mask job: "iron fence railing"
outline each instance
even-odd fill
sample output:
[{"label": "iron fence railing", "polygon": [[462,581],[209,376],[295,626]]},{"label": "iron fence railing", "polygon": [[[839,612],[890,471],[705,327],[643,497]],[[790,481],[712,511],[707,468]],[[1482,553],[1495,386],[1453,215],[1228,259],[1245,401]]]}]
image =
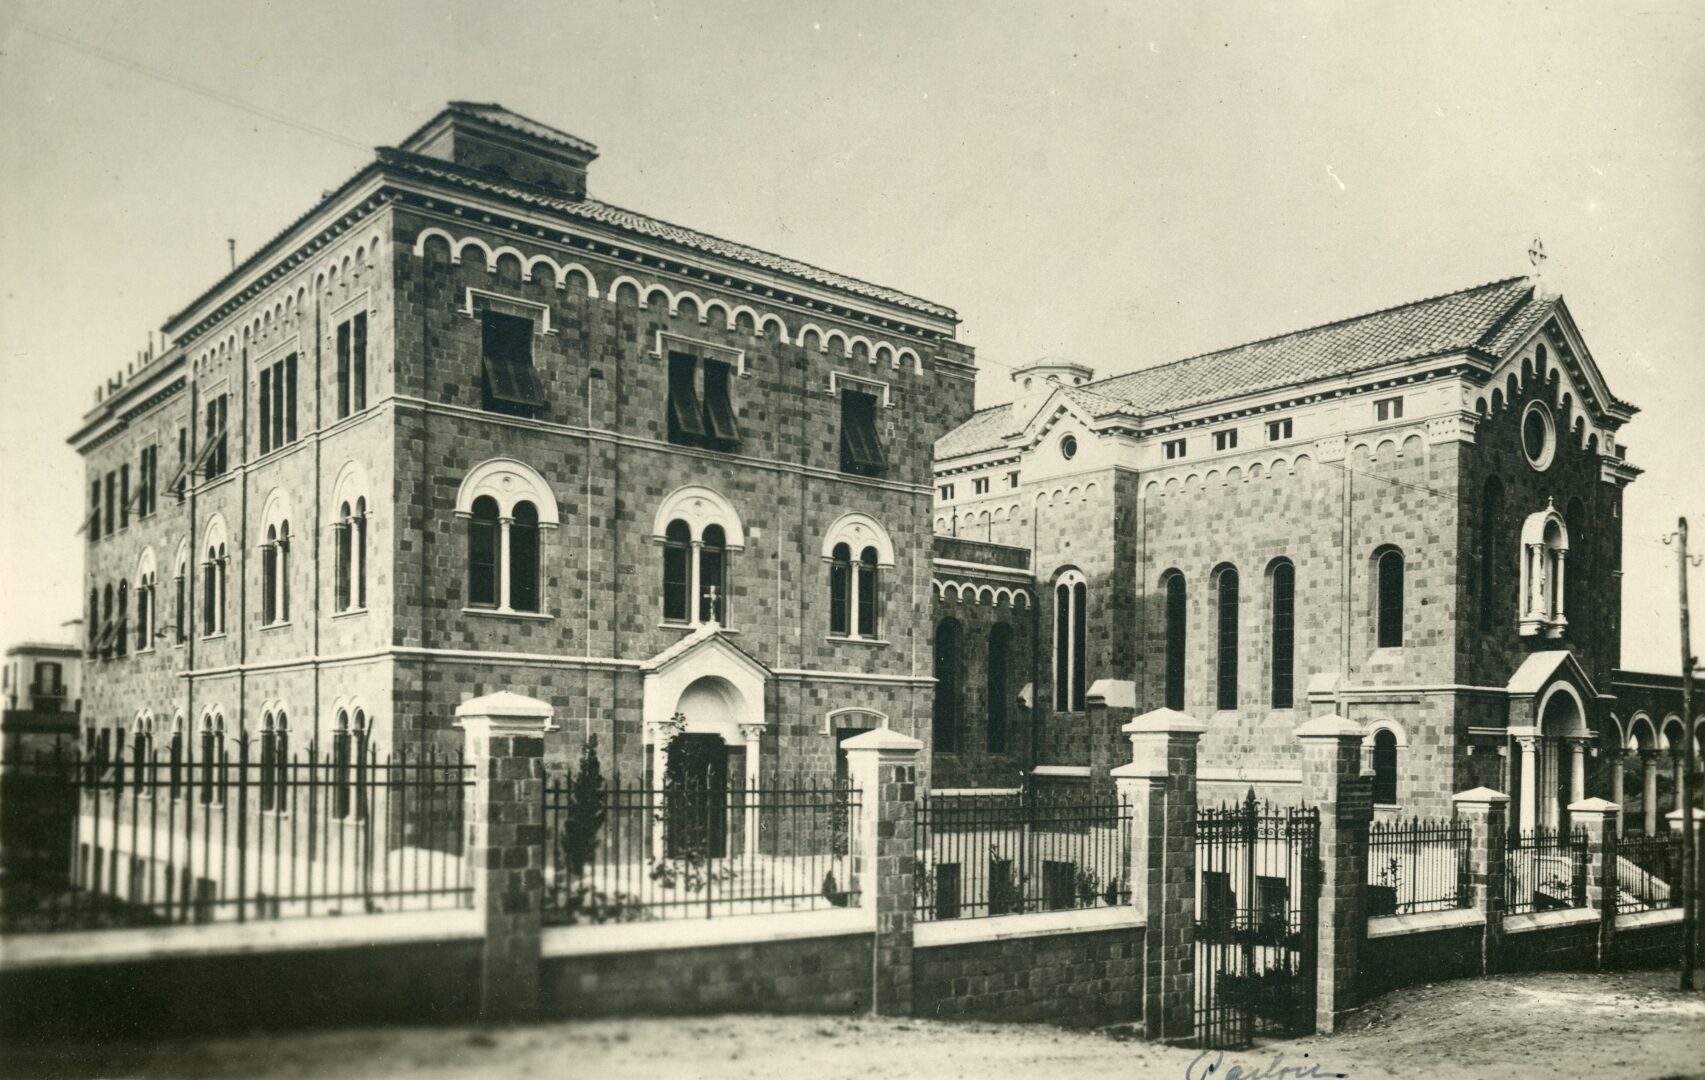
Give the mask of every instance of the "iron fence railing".
[{"label": "iron fence railing", "polygon": [[289,754],[276,745],[251,753],[259,738],[240,737],[175,744],[165,751],[97,753],[69,750],[8,762],[0,774],[7,819],[0,859],[0,931],[7,933],[114,928],[471,906],[471,879],[462,854],[465,793],[473,778],[460,756],[429,751],[385,756],[353,737]]},{"label": "iron fence railing", "polygon": [[1471,858],[1470,851],[1471,831],[1467,821],[1409,820],[1373,823],[1369,833],[1368,914],[1372,917],[1469,908],[1473,896],[1470,880]]},{"label": "iron fence railing", "polygon": [[926,795],[918,801],[916,823],[915,918],[923,921],[1007,915],[1128,903],[1130,899],[1131,811],[1129,804],[1114,798],[1018,795]]},{"label": "iron fence railing", "polygon": [[1616,889],[1618,914],[1625,914],[1676,907],[1681,905],[1682,837],[1673,833],[1648,836],[1624,836],[1618,839],[1611,874],[1606,874]]},{"label": "iron fence railing", "polygon": [[552,773],[545,784],[545,922],[554,926],[813,911],[859,905],[859,887],[851,857],[860,815],[859,791],[843,782],[794,784],[760,787],[687,784],[657,788],[577,784],[569,773]]},{"label": "iron fence railing", "polygon": [[1586,893],[1588,856],[1587,833],[1583,830],[1569,831],[1540,827],[1510,836],[1506,841],[1506,914],[1515,915],[1588,906]]}]

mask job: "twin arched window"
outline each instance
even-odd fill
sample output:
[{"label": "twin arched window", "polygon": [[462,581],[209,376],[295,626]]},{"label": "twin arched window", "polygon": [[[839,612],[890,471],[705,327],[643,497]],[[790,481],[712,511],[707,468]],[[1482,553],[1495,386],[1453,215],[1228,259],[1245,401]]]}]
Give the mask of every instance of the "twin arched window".
[{"label": "twin arched window", "polygon": [[667,622],[697,625],[710,622],[726,624],[728,544],[726,531],[720,524],[705,525],[696,540],[686,520],[676,519],[665,528],[663,572],[663,618]]},{"label": "twin arched window", "polygon": [[1054,708],[1056,712],[1081,711],[1085,708],[1086,664],[1087,589],[1083,574],[1073,570],[1061,575],[1055,588]]},{"label": "twin arched window", "polygon": [[203,715],[201,729],[201,770],[200,803],[204,805],[218,805],[222,803],[226,764],[224,754],[225,720],[221,711]]},{"label": "twin arched window", "polygon": [[290,530],[288,519],[268,525],[262,551],[262,620],[264,625],[286,624],[290,619]]},{"label": "twin arched window", "polygon": [[864,547],[854,563],[850,546],[841,542],[832,549],[830,573],[830,633],[859,638],[876,638],[878,634],[878,553],[874,547]]},{"label": "twin arched window", "polygon": [[367,815],[368,745],[369,724],[363,709],[357,707],[352,712],[346,708],[339,708],[333,738],[333,801],[332,816],[338,820],[347,820],[353,814],[356,820],[365,820]]},{"label": "twin arched window", "polygon": [[226,626],[225,619],[228,566],[226,547],[222,540],[215,544],[209,543],[202,566],[202,636],[213,636],[224,633]]},{"label": "twin arched window", "polygon": [[[541,530],[555,528],[559,521],[556,501],[544,479],[527,465],[508,459],[494,459],[474,468],[464,480],[457,498],[457,514],[467,520],[467,606],[476,609],[489,609],[507,613],[540,613],[543,607]],[[355,561],[364,564],[365,556],[360,553]],[[357,596],[364,586],[356,585]]]},{"label": "twin arched window", "polygon": [[260,808],[264,811],[288,812],[289,775],[288,720],[287,713],[282,709],[264,712],[260,742]]},{"label": "twin arched window", "polygon": [[340,612],[365,609],[367,605],[366,587],[368,519],[365,497],[357,496],[352,503],[346,500],[340,504],[338,521],[335,526],[335,608]]}]

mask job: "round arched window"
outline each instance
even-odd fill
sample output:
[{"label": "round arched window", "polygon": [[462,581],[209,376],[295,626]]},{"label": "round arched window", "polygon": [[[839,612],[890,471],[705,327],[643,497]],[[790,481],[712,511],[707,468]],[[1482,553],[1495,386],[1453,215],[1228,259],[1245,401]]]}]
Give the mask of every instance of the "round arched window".
[{"label": "round arched window", "polygon": [[1069,460],[1075,457],[1078,450],[1078,445],[1074,435],[1067,435],[1061,440],[1060,447],[1060,451],[1064,459]]},{"label": "round arched window", "polygon": [[1523,449],[1529,463],[1535,470],[1542,471],[1549,467],[1555,455],[1556,445],[1555,425],[1550,411],[1543,402],[1535,401],[1528,405],[1523,415],[1521,433]]}]

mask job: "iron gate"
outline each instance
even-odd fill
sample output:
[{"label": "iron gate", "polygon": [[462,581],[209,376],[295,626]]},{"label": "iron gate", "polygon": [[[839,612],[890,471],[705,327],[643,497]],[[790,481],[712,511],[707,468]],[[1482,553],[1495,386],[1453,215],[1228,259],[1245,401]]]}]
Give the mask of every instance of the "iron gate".
[{"label": "iron gate", "polygon": [[1257,801],[1252,789],[1241,803],[1198,810],[1196,833],[1195,1038],[1203,1048],[1232,1048],[1249,1045],[1257,1035],[1291,1036],[1313,1031],[1319,877],[1317,808],[1279,807]]}]

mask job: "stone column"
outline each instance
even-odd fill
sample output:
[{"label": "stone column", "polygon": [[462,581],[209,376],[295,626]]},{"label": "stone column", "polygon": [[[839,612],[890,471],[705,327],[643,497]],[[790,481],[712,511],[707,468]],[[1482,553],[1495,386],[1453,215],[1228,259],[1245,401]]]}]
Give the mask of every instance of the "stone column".
[{"label": "stone column", "polygon": [[[1620,808],[1624,805],[1626,752],[1619,747],[1612,763],[1611,779],[1612,789],[1611,801]],[[1625,816],[1618,812],[1616,833],[1620,837],[1625,833]]]},{"label": "stone column", "polygon": [[1498,971],[1501,952],[1503,920],[1507,904],[1506,836],[1509,798],[1505,794],[1483,787],[1457,794],[1452,798],[1457,815],[1468,823],[1471,831],[1469,884],[1473,891],[1473,906],[1485,920],[1482,954],[1482,975]]},{"label": "stone column", "polygon": [[1520,754],[1520,806],[1518,820],[1519,832],[1527,833],[1533,830],[1537,823],[1537,761],[1538,738],[1532,734],[1516,737]]},{"label": "stone column", "polygon": [[472,767],[474,781],[467,808],[468,833],[464,856],[472,870],[474,909],[482,915],[485,936],[481,968],[480,1017],[487,1022],[523,1020],[536,1016],[539,1008],[541,918],[544,880],[543,767],[545,733],[554,729],[549,704],[505,691],[466,701],[456,711],[456,726],[464,730],[466,762]]},{"label": "stone column", "polygon": [[1551,589],[1552,610],[1549,617],[1559,627],[1566,625],[1567,621],[1564,613],[1565,603],[1564,587],[1565,581],[1566,550],[1559,548],[1554,552],[1555,562],[1555,577]]},{"label": "stone column", "polygon": [[860,905],[875,915],[875,932],[871,1012],[877,1015],[912,1015],[912,929],[914,920],[916,855],[914,831],[918,755],[922,747],[921,741],[881,727],[848,739],[843,745],[847,753],[849,776],[861,802],[854,844],[855,869],[860,885]]},{"label": "stone column", "polygon": [[1620,806],[1599,798],[1571,802],[1569,806],[1570,828],[1586,832],[1588,847],[1588,864],[1586,868],[1586,904],[1600,913],[1600,923],[1597,962],[1601,970],[1609,967],[1613,959],[1618,896],[1617,879],[1617,821],[1620,815]]},{"label": "stone column", "polygon": [[1319,809],[1319,854],[1321,870],[1318,927],[1316,1009],[1316,1028],[1322,1035],[1337,1030],[1355,1003],[1359,948],[1366,935],[1366,892],[1369,829],[1372,818],[1371,778],[1361,776],[1361,747],[1365,732],[1357,723],[1329,713],[1306,722],[1294,731],[1302,746],[1303,801]]},{"label": "stone column", "polygon": [[1163,708],[1135,718],[1122,728],[1132,743],[1132,761],[1111,771],[1121,801],[1131,807],[1131,899],[1144,923],[1143,1023],[1147,1039],[1175,1041],[1187,1038],[1194,1032],[1194,924],[1196,912],[1195,830],[1197,811],[1197,745],[1205,726],[1183,713]]},{"label": "stone column", "polygon": [[1569,742],[1571,758],[1570,804],[1586,800],[1585,785],[1585,762],[1587,746],[1587,740],[1573,737]]},{"label": "stone column", "polygon": [[500,520],[500,531],[498,539],[499,565],[497,607],[505,612],[511,608],[510,578],[511,574],[510,549],[510,530],[513,518],[504,515]]},{"label": "stone column", "polygon": [[1657,782],[1657,751],[1643,748],[1640,752],[1643,768],[1643,802],[1645,833],[1649,836],[1657,836],[1658,828]]},{"label": "stone column", "polygon": [[760,759],[761,739],[765,724],[741,724],[741,731],[745,741],[745,839],[744,850],[749,860],[758,853],[759,819],[758,791],[761,781]]},{"label": "stone column", "polygon": [[1682,808],[1682,784],[1684,768],[1684,758],[1680,749],[1672,749],[1671,753],[1672,761],[1672,798],[1673,802],[1672,811],[1679,812]]}]

